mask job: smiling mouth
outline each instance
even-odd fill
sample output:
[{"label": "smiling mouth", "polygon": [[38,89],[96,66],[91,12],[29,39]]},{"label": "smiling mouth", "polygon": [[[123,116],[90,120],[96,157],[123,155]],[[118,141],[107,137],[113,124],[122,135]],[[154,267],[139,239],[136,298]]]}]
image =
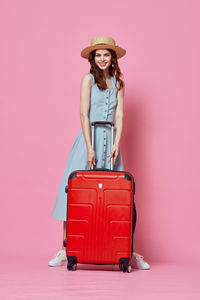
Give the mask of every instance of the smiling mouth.
[{"label": "smiling mouth", "polygon": [[107,63],[103,64],[100,64],[100,66],[105,66],[106,64]]}]

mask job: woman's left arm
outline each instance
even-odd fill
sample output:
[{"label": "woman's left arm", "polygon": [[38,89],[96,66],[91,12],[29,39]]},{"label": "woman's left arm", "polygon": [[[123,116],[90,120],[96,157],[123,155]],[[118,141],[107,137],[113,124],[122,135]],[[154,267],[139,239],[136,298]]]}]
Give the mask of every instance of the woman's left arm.
[{"label": "woman's left arm", "polygon": [[115,113],[115,125],[116,131],[114,143],[111,154],[108,156],[113,157],[113,165],[115,164],[119,151],[119,145],[123,127],[123,122],[124,104],[124,87],[119,91],[117,93],[117,105]]}]

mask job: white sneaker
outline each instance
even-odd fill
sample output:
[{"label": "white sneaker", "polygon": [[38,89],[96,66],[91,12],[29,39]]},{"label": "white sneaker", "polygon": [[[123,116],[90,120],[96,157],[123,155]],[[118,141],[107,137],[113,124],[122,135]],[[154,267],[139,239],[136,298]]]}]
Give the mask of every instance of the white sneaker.
[{"label": "white sneaker", "polygon": [[65,260],[66,261],[67,259],[66,254],[66,250],[65,250],[61,249],[63,250],[58,251],[55,257],[51,259],[48,263],[48,266],[58,266],[63,264]]},{"label": "white sneaker", "polygon": [[131,258],[131,263],[134,268],[146,270],[146,269],[150,269],[150,265],[145,261],[142,259],[145,258],[141,255],[135,252],[133,252],[132,259]]}]

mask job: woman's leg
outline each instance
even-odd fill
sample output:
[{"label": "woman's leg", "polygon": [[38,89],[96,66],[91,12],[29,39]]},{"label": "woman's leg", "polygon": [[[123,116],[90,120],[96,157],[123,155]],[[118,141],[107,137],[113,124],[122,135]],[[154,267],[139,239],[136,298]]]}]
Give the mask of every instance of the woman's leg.
[{"label": "woman's leg", "polygon": [[[144,262],[144,258],[143,255],[139,254],[140,253],[135,252],[135,245],[133,242],[133,254],[131,260],[131,264],[134,268],[141,269],[150,269],[150,265],[145,261]],[[134,239],[134,236],[133,237]]]},{"label": "woman's leg", "polygon": [[62,249],[58,251],[56,255],[48,262],[48,266],[54,267],[52,266],[58,266],[62,264],[67,260],[66,253],[66,247],[64,247],[63,242],[66,238],[66,221],[64,221],[63,224],[63,234],[62,245]]},{"label": "woman's leg", "polygon": [[62,247],[63,250],[66,250],[66,247],[64,247],[63,241],[66,240],[66,221],[64,221],[63,224],[63,234]]}]

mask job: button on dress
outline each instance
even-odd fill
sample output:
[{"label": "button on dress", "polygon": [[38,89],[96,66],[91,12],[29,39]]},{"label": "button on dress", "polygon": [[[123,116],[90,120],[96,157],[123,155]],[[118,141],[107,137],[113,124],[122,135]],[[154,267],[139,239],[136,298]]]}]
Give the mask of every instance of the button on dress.
[{"label": "button on dress", "polygon": [[[77,170],[89,170],[89,166],[87,160],[87,149],[82,129],[80,129],[75,139],[70,151],[67,162],[61,182],[58,191],[54,207],[51,216],[56,219],[66,221],[67,201],[67,195],[65,192],[65,187],[68,183],[68,178],[71,172]],[[116,106],[117,106],[117,88],[119,83],[116,84],[116,78],[112,76],[111,78],[113,87],[110,89],[100,90],[95,82],[94,76],[92,73],[88,73],[92,79],[92,83],[90,99],[89,119],[90,123],[94,121],[107,121],[114,122]],[[95,140],[94,144],[95,156],[97,159],[96,164],[96,168],[110,168],[110,162],[108,163],[110,157],[106,157],[111,153],[111,129],[110,125],[95,125]],[[113,170],[120,171],[124,171],[123,163],[119,146],[119,151]],[[114,128],[114,139],[115,141],[116,128]],[[91,125],[90,127],[90,135],[91,133]]]}]

